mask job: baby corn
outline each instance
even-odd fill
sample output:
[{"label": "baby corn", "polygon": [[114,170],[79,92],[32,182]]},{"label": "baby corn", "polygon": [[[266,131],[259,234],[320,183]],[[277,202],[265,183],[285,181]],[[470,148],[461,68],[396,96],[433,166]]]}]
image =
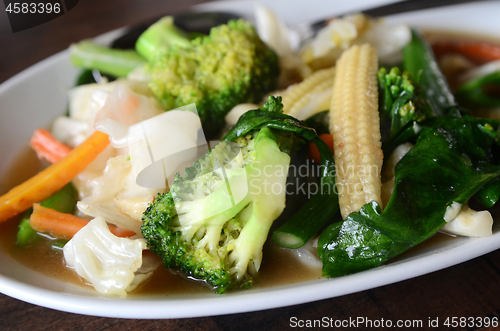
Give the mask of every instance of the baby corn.
[{"label": "baby corn", "polygon": [[333,87],[330,115],[330,129],[334,139],[334,149],[336,169],[336,183],[339,196],[339,203],[342,217],[346,218],[351,212],[359,211],[364,204],[375,201],[381,205],[381,180],[380,173],[383,160],[378,105],[377,71],[378,65],[377,53],[375,49],[366,43],[360,46],[356,45],[345,51],[337,63]]},{"label": "baby corn", "polygon": [[284,113],[294,116],[295,113],[309,102],[311,98],[314,94],[331,88],[333,84],[333,79],[335,71],[334,67],[326,69],[323,69],[316,72],[299,83],[289,87],[283,96],[282,102],[284,106]]}]

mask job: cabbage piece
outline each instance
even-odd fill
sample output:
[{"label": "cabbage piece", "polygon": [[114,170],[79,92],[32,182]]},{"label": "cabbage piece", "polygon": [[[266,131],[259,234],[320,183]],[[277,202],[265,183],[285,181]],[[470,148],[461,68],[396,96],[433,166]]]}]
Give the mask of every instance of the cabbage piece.
[{"label": "cabbage piece", "polygon": [[292,40],[294,36],[281,19],[270,9],[266,6],[260,3],[256,3],[254,8],[256,24],[256,29],[261,40],[274,50],[279,57],[280,72],[279,83],[280,89],[291,84],[296,83],[311,74],[311,70],[293,50]]},{"label": "cabbage piece", "polygon": [[[103,217],[97,217],[80,230],[64,247],[64,256],[68,267],[74,268],[77,273],[83,278],[90,282],[95,289],[100,293],[108,295],[117,295],[121,297],[126,296],[130,286],[133,282],[135,277],[135,272],[142,266],[142,251],[147,248],[144,239],[138,239],[134,240],[126,238],[119,238],[111,233]],[[142,274],[141,278],[145,278]]]},{"label": "cabbage piece", "polygon": [[[94,125],[110,135],[112,142],[117,139],[116,137],[127,132],[127,126],[136,124],[162,113],[155,101],[142,94],[135,93],[133,89],[135,85],[127,81],[119,81],[119,83],[97,84],[90,84],[84,87],[83,91],[89,90],[93,93],[83,93],[85,97],[92,99],[95,106],[85,110],[83,108],[79,110],[77,106],[73,106],[74,113],[81,113],[80,119],[88,122],[83,122],[72,117],[68,119],[57,119],[53,130],[66,141],[78,139],[83,140],[94,131]],[[128,149],[118,148],[123,146],[117,146],[112,143],[91,164],[73,180],[82,198],[95,194],[96,184],[103,180],[98,177],[108,177],[102,174],[108,166],[108,160],[116,155],[127,153]],[[107,185],[117,189],[125,187],[126,183],[118,182],[127,176],[115,174],[113,180],[107,180]],[[119,169],[119,173],[123,174],[123,169]],[[136,184],[132,189],[139,188]],[[113,195],[107,194],[108,198]],[[77,136],[72,138],[72,134]]]},{"label": "cabbage piece", "polygon": [[88,180],[85,184],[86,189],[81,192],[81,198],[77,205],[79,211],[89,216],[94,217],[102,216],[109,222],[118,226],[129,229],[140,234],[141,219],[136,216],[141,215],[147,207],[148,202],[152,202],[154,197],[162,190],[141,187],[136,182],[136,178],[132,170],[132,163],[130,159],[127,155],[119,155],[108,160],[106,167],[101,176]]},{"label": "cabbage piece", "polygon": [[105,102],[95,116],[94,128],[108,134],[113,147],[126,147],[126,142],[120,146],[117,142],[124,138],[127,134],[127,127],[151,118],[164,112],[156,100],[134,92],[130,88],[124,84],[117,84],[112,91],[107,97]]},{"label": "cabbage piece", "polygon": [[490,212],[486,210],[480,211],[476,211],[472,209],[466,204],[459,212],[457,216],[443,226],[442,231],[452,234],[471,237],[484,237],[492,235],[493,218]]},{"label": "cabbage piece", "polygon": [[132,95],[138,98],[151,100],[145,108],[143,102],[137,105],[143,107],[135,110],[136,115],[143,117],[131,124],[134,124],[144,119],[158,114],[162,110],[156,110],[155,114],[149,115],[153,107],[159,108],[159,106],[155,105],[155,101],[146,83],[127,80],[115,80],[117,81],[82,85],[75,87],[68,91],[69,106],[69,116],[61,116],[56,119],[52,128],[52,132],[57,139],[72,147],[77,146],[93,133],[95,117],[101,110],[105,104],[109,104],[107,109],[114,108],[115,112],[121,111],[120,116],[131,117],[126,112],[130,108],[116,107],[116,105],[123,106],[124,102],[128,100],[127,96]]},{"label": "cabbage piece", "polygon": [[322,269],[322,263],[317,254],[317,250],[318,238],[314,238],[309,240],[305,245],[297,249],[292,249],[282,248],[289,251],[303,264],[313,269]]},{"label": "cabbage piece", "polygon": [[369,43],[377,49],[378,55],[380,62],[388,64],[392,64],[396,63],[402,59],[402,49],[411,39],[411,31],[409,27],[405,25],[393,25],[387,24],[382,20],[376,20],[362,14],[355,14],[331,20],[328,25],[321,29],[315,37],[307,44],[302,47],[299,52],[303,61],[315,70],[333,66],[344,50],[355,44]]}]

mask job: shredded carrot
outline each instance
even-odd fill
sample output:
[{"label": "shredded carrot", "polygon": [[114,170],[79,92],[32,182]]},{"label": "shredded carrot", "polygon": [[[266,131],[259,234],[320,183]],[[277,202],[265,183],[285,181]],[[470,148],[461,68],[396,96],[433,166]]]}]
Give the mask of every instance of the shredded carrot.
[{"label": "shredded carrot", "polygon": [[113,225],[108,225],[110,230],[115,236],[122,237],[130,237],[135,235],[136,233],[131,230],[119,227],[117,227]]},{"label": "shredded carrot", "polygon": [[90,221],[69,214],[61,213],[49,208],[43,207],[37,204],[33,204],[33,212],[30,218],[30,224],[33,229],[39,232],[47,233],[56,238],[70,239],[82,228]]},{"label": "shredded carrot", "polygon": [[[308,157],[309,159],[314,161],[319,164],[321,161],[321,156],[318,149],[314,143],[310,141],[308,151]],[[321,139],[326,143],[332,152],[333,154],[333,136],[330,134],[322,134],[318,137]]]},{"label": "shredded carrot", "polygon": [[500,59],[500,45],[497,45],[490,43],[475,41],[437,41],[431,45],[438,59],[444,54],[455,53],[461,54],[470,60],[479,64]]},{"label": "shredded carrot", "polygon": [[56,163],[67,155],[71,150],[71,148],[57,140],[51,133],[44,129],[36,129],[30,141],[30,145],[36,153],[39,159],[44,159],[51,163]]},{"label": "shredded carrot", "polygon": [[[30,218],[30,224],[33,229],[39,232],[47,233],[56,238],[66,239],[70,239],[82,228],[91,221],[80,218],[71,214],[61,213],[52,209],[44,207],[38,204],[33,204],[33,212]],[[135,232],[127,229],[119,228],[113,225],[109,226],[111,232],[115,235],[121,237],[129,237],[135,235]]]},{"label": "shredded carrot", "polygon": [[109,144],[108,135],[98,131],[96,131],[84,142],[69,152],[63,159],[47,168],[28,180],[12,189],[4,195],[0,197],[0,222],[5,221],[31,207],[34,203],[39,202],[56,192],[69,182],[100,154]]}]

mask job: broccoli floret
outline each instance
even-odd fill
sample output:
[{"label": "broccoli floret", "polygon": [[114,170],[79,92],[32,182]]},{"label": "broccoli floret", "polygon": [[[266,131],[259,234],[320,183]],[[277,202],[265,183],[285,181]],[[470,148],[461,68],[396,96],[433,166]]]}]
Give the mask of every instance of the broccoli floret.
[{"label": "broccoli floret", "polygon": [[398,136],[411,126],[410,123],[419,123],[433,116],[430,107],[425,98],[420,97],[419,86],[407,71],[401,72],[399,68],[393,67],[389,72],[384,68],[380,68],[377,74],[378,78],[379,94],[379,108],[381,119],[381,125],[386,128],[380,131],[387,132],[382,138],[383,143],[387,146],[397,140],[399,144],[405,141],[399,141]]},{"label": "broccoli floret", "polygon": [[285,206],[285,186],[290,157],[279,149],[276,137],[269,128],[264,128],[253,134],[249,134],[234,143],[223,141],[187,170],[184,179],[178,175],[168,192],[159,196],[144,213],[142,231],[152,251],[160,256],[167,268],[179,269],[189,277],[204,280],[220,293],[235,287],[247,288],[251,285],[261,263],[263,246],[273,222],[282,212]]},{"label": "broccoli floret", "polygon": [[[192,103],[196,104],[198,112],[202,121],[205,134],[208,138],[216,136],[224,125],[224,117],[231,108],[238,104],[248,102],[260,102],[263,96],[277,87],[279,72],[278,57],[269,47],[262,42],[251,24],[243,20],[235,20],[223,25],[213,28],[208,36],[199,37],[189,41],[189,45],[180,45],[178,41],[182,36],[176,35],[171,28],[167,25],[165,29],[169,39],[175,37],[176,42],[172,45],[157,53],[150,62],[151,76],[150,88],[166,109],[171,109]],[[159,35],[162,26],[156,26],[155,32]],[[150,57],[151,53],[146,52],[143,56]]]},{"label": "broccoli floret", "polygon": [[[388,74],[385,68],[380,68],[377,74],[380,94],[379,99],[381,116],[391,116],[393,124],[391,127],[392,131],[395,131],[394,125],[398,126],[397,130],[405,126],[415,115],[415,106],[412,99],[415,88],[412,78],[408,72],[401,73],[398,67],[393,67]],[[398,132],[391,132],[392,135]]]},{"label": "broccoli floret", "polygon": [[113,49],[98,45],[90,41],[83,41],[70,47],[71,62],[76,66],[88,69],[96,69],[103,73],[116,77],[125,77],[135,69],[140,67],[150,80],[149,86],[162,105],[168,110],[195,103],[202,122],[205,135],[207,139],[216,137],[225,124],[224,117],[235,105],[242,103],[260,103],[263,96],[277,88],[279,73],[278,56],[259,37],[254,28],[249,22],[242,20],[232,20],[226,25],[222,25],[212,28],[208,36],[203,35],[194,38],[175,26],[172,17],[164,17],[150,27],[140,35],[136,43],[136,50]]},{"label": "broccoli floret", "polygon": [[136,42],[135,47],[136,51],[146,59],[151,62],[153,60],[157,53],[166,51],[166,50],[174,45],[178,45],[180,47],[189,47],[191,43],[186,33],[179,29],[174,24],[174,20],[172,16],[166,16],[150,26],[147,30],[140,35]]},{"label": "broccoli floret", "polygon": [[[169,192],[159,195],[143,214],[142,233],[151,251],[161,257],[166,267],[182,271],[189,277],[205,281],[221,293],[233,288],[247,288],[252,284],[261,264],[263,246],[273,222],[284,211],[286,194],[286,180],[290,159],[288,153],[296,143],[303,139],[314,142],[320,151],[322,166],[326,169],[322,174],[322,183],[334,184],[333,156],[329,148],[317,135],[315,131],[296,119],[282,113],[281,97],[271,97],[262,108],[250,111],[241,116],[237,123],[226,135],[223,141],[190,167],[186,168],[184,177],[177,174]],[[324,204],[324,198],[332,205],[338,200],[334,189],[327,193],[314,195],[291,219],[305,219],[309,223],[318,223],[315,232],[324,227],[326,222],[310,222],[311,211],[318,210],[318,204]],[[329,221],[338,210],[338,203],[336,208],[322,208],[319,218]],[[311,224],[299,224],[295,225],[307,227]]]}]

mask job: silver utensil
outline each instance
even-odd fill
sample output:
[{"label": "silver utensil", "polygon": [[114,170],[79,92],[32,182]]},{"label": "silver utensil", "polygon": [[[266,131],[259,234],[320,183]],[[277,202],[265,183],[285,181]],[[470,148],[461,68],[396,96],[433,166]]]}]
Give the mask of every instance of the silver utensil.
[{"label": "silver utensil", "polygon": [[[186,11],[172,14],[175,24],[184,31],[208,34],[211,28],[218,25],[226,23],[230,20],[239,18],[238,15],[228,12],[203,12]],[[452,5],[469,2],[477,2],[482,0],[405,0],[398,2],[357,11],[373,17],[379,17],[406,12]],[[111,47],[120,48],[134,48],[135,42],[141,33],[146,30],[148,26],[155,22],[164,15],[147,20],[138,25],[131,27],[124,35],[113,42]],[[327,23],[334,18],[330,17],[310,22],[306,22],[290,28],[296,35],[300,45],[316,35],[318,31],[327,25]]]}]

